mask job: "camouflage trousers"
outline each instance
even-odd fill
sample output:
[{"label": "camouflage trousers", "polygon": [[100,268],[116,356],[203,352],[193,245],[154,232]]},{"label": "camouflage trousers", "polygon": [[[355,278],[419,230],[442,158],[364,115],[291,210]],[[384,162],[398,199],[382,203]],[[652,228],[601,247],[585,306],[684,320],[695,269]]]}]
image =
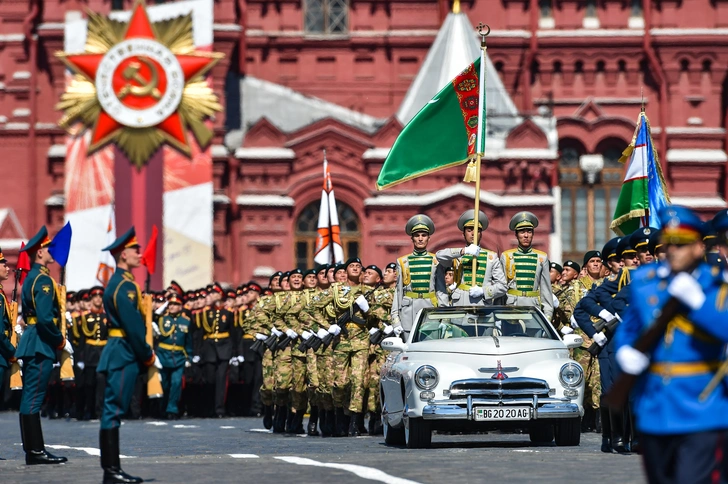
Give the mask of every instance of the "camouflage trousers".
[{"label": "camouflage trousers", "polygon": [[275,404],[281,406],[289,406],[290,394],[293,382],[293,376],[291,348],[290,346],[282,350],[276,352],[275,359]]},{"label": "camouflage trousers", "polygon": [[332,395],[333,373],[333,351],[330,346],[325,349],[320,348],[316,354],[316,363],[318,372],[318,385],[315,389],[317,405],[326,410],[334,410]]},{"label": "camouflage trousers", "polygon": [[306,354],[295,349],[291,353],[291,408],[297,413],[301,411],[305,412],[307,408],[307,387],[308,371],[307,358]]},{"label": "camouflage trousers", "polygon": [[260,389],[261,404],[265,406],[270,406],[274,404],[275,371],[273,352],[266,350],[262,358],[262,383]]},{"label": "camouflage trousers", "polygon": [[356,341],[348,341],[334,350],[333,361],[334,372],[333,393],[334,407],[345,407],[348,399],[348,410],[354,413],[362,413],[364,409],[369,355],[367,338],[366,344]]},{"label": "camouflage trousers", "polygon": [[310,405],[313,406],[319,406],[318,392],[317,391],[319,384],[319,374],[318,369],[317,356],[312,349],[307,349],[306,356],[306,391]]},{"label": "camouflage trousers", "polygon": [[573,350],[573,357],[582,367],[584,371],[585,386],[583,403],[584,407],[589,407],[596,410],[600,407],[601,386],[600,373],[598,359],[585,350],[593,343],[581,330],[576,330],[576,334],[580,335],[585,340],[581,347]]},{"label": "camouflage trousers", "polygon": [[368,411],[377,413],[381,411],[380,402],[380,396],[379,392],[380,388],[380,372],[386,358],[385,352],[377,345],[371,345],[369,352],[368,384],[367,405],[367,409]]}]

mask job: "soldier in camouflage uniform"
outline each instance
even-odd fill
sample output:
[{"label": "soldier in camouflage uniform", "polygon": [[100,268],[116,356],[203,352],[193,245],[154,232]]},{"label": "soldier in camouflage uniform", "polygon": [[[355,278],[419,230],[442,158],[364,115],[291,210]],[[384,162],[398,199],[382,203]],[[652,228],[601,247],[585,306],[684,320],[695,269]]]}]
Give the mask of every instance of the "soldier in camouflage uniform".
[{"label": "soldier in camouflage uniform", "polygon": [[[257,305],[253,307],[245,331],[254,334],[256,339],[264,341],[271,336],[272,328],[271,322],[273,311],[276,306],[276,294],[272,290],[268,289],[259,300]],[[273,425],[274,396],[275,380],[275,364],[273,351],[266,349],[263,354],[261,363],[262,371],[262,383],[260,389],[260,399],[263,406],[263,424],[266,429],[271,429]],[[275,279],[275,286],[279,288],[278,281],[282,274],[278,273],[272,276],[270,280],[272,286]]]},{"label": "soldier in camouflage uniform", "polygon": [[407,337],[412,327],[414,317],[423,308],[433,307],[437,305],[437,295],[435,291],[435,276],[437,260],[434,254],[427,251],[428,242],[435,231],[435,224],[427,215],[419,214],[410,218],[405,227],[405,231],[411,238],[414,251],[397,259],[397,280],[395,293],[391,310],[391,316],[397,335],[404,331]]},{"label": "soldier in camouflage uniform", "polygon": [[[369,361],[367,403],[367,409],[369,413],[368,435],[382,435],[380,397],[380,374],[381,368],[385,361],[386,355],[380,345],[370,345],[369,352]],[[382,329],[387,337],[395,333],[390,318],[392,305],[395,294],[395,287],[397,276],[396,263],[390,263],[386,267],[382,277],[382,287],[377,289],[373,294],[373,303],[370,310],[374,316],[381,311],[386,315],[378,321],[381,328],[375,327],[370,328],[370,334]]]},{"label": "soldier in camouflage uniform", "polygon": [[[316,370],[315,355],[309,356],[307,351],[302,351],[299,347],[299,335],[306,333],[306,340],[312,336],[299,316],[303,308],[311,305],[317,281],[316,272],[312,269],[303,273],[298,269],[291,273],[290,280],[291,289],[289,305],[284,317],[286,327],[284,331],[294,342],[285,349],[291,351],[292,375],[291,398],[291,423],[285,430],[290,433],[303,434],[303,416],[306,412],[308,401],[307,384],[315,389],[318,385],[318,375]],[[315,408],[316,403],[312,400],[311,405]]]},{"label": "soldier in camouflage uniform", "polygon": [[[274,361],[275,373],[274,371],[275,381],[274,402],[276,406],[273,424],[273,433],[281,433],[286,431],[286,427],[290,430],[294,414],[290,410],[290,393],[293,381],[291,348],[289,344],[286,348],[281,349],[277,346]],[[277,336],[279,342],[287,337],[293,339],[297,336],[286,324],[285,315],[293,301],[291,297],[292,289],[298,292],[302,287],[302,273],[299,268],[294,271],[284,273],[280,280],[282,291],[275,294],[275,307],[272,312],[271,324],[273,333]],[[292,275],[294,284],[290,283]]]}]

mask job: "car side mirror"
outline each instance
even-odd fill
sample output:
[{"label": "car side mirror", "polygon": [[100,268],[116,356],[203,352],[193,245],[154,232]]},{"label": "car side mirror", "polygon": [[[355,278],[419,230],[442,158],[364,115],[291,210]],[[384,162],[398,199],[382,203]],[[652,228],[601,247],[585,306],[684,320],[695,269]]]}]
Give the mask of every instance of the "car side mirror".
[{"label": "car side mirror", "polygon": [[381,348],[386,351],[395,352],[401,352],[406,351],[407,345],[398,337],[389,337],[384,339],[381,343]]},{"label": "car side mirror", "polygon": [[580,335],[572,334],[568,334],[563,336],[563,341],[567,348],[570,349],[579,348],[583,344],[584,340]]}]

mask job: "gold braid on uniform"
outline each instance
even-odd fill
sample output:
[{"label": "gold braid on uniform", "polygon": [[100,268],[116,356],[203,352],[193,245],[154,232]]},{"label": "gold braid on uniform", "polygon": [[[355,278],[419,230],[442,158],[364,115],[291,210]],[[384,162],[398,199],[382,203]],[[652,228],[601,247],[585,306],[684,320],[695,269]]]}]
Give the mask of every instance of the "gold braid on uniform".
[{"label": "gold braid on uniform", "polygon": [[158,325],[159,329],[160,335],[165,338],[169,337],[175,330],[176,325],[172,323],[170,330],[167,332],[164,331],[164,318],[162,315],[159,319]]},{"label": "gold braid on uniform", "polygon": [[347,310],[352,306],[353,302],[353,298],[350,297],[353,292],[351,288],[347,293],[340,298],[338,290],[338,286],[334,291],[333,303],[336,309],[343,310]]},{"label": "gold braid on uniform", "polygon": [[81,320],[81,327],[84,334],[87,338],[94,338],[96,333],[99,328],[99,324],[98,319],[96,322],[92,330],[89,330],[88,328],[86,316],[84,315]]},{"label": "gold braid on uniform", "polygon": [[214,333],[213,327],[209,326],[208,323],[207,314],[207,310],[204,310],[202,314],[202,325],[205,332],[210,334]]}]

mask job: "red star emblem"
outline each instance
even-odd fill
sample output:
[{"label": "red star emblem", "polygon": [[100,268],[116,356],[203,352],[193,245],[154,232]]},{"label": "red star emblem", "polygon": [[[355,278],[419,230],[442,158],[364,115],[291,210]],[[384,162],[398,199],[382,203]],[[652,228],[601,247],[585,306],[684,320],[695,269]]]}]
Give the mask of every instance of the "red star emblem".
[{"label": "red star emblem", "polygon": [[[190,80],[199,80],[220,59],[220,55],[205,53],[175,54],[160,42],[155,27],[149,19],[143,0],[137,0],[133,8],[131,17],[121,42],[104,53],[90,53],[59,55],[70,69],[86,78],[97,86],[97,95],[102,108],[93,128],[89,153],[96,151],[115,138],[119,131],[126,128],[154,128],[162,134],[165,140],[186,154],[190,153],[185,119],[178,108],[181,101],[183,88]],[[126,41],[144,39],[154,42],[140,42],[144,47],[157,46],[160,52],[166,52],[166,60],[150,50],[149,54],[134,52]],[[111,98],[118,110],[111,113],[104,101]],[[99,91],[98,85],[107,82],[108,90],[104,92]],[[133,118],[137,124],[123,122],[127,118]],[[122,110],[126,118],[118,114]],[[151,119],[154,124],[145,124]],[[156,116],[148,116],[153,112]],[[169,65],[175,68],[170,70]]]}]

